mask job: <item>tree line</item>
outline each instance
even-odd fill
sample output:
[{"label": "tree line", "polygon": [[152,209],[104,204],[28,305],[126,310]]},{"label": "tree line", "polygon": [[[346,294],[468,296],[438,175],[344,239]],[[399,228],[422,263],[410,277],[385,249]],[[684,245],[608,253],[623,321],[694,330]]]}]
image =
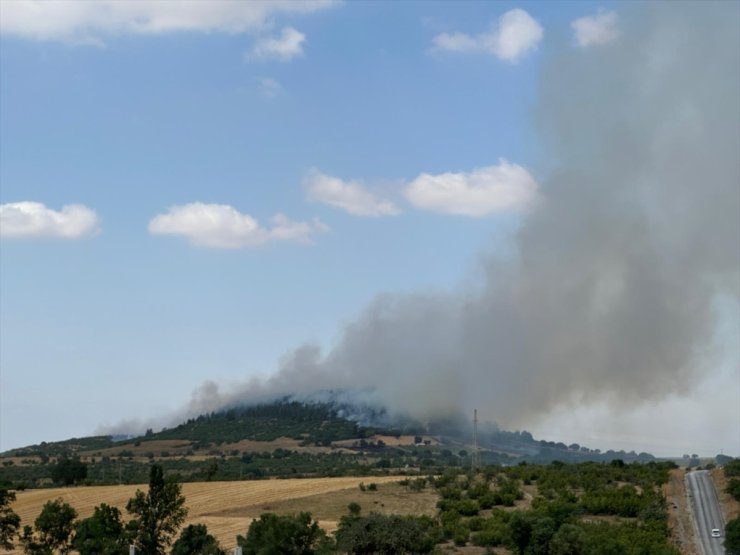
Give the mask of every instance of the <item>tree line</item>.
[{"label": "tree line", "polygon": [[[673,463],[626,464],[618,459],[608,464],[598,463],[533,465],[523,464],[511,467],[492,466],[475,469],[450,468],[439,474],[402,480],[411,494],[433,487],[440,496],[436,517],[370,513],[365,515],[359,503],[350,503],[333,536],[326,533],[308,512],[289,515],[266,513],[252,522],[245,535],[236,537],[244,555],[410,554],[435,553],[444,542],[462,546],[470,544],[491,550],[499,545],[518,555],[676,555],[680,552],[669,543],[666,502],[659,487],[666,482]],[[151,466],[148,492],[138,491],[125,507],[131,518],[124,524],[120,510],[101,503],[89,518],[78,521],[75,509],[58,499],[47,503],[33,526],[20,527],[20,520],[10,507],[15,493],[0,489],[0,545],[7,548],[17,541],[27,554],[46,555],[76,550],[83,555],[125,555],[133,544],[142,555],[176,554],[226,555],[224,551],[204,525],[189,525],[180,531],[187,512],[179,483],[165,478],[161,465]],[[727,524],[725,544],[728,554],[739,555],[740,526],[737,519]],[[724,468],[730,482],[740,476],[740,461]],[[373,487],[361,483],[361,491]],[[504,510],[516,504],[517,510]]]}]

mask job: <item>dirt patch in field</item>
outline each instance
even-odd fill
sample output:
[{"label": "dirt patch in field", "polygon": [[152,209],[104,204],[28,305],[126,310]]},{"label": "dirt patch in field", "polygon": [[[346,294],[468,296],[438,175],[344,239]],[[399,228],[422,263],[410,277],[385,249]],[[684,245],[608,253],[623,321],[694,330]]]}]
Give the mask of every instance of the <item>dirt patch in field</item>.
[{"label": "dirt patch in field", "polygon": [[[382,441],[386,446],[396,447],[401,446],[412,446],[416,445],[415,440],[416,436],[410,435],[402,435],[398,437],[385,435],[374,435],[364,440],[369,443],[377,443],[378,440]],[[361,439],[358,438],[354,439],[350,439],[337,441],[333,442],[333,446],[349,448],[359,444]],[[429,442],[428,445],[438,446],[441,443],[437,439],[427,436],[422,436],[422,442]],[[424,445],[424,443],[419,445]]]},{"label": "dirt patch in field", "polygon": [[302,440],[284,437],[269,441],[242,440],[237,442],[214,445],[204,449],[194,450],[192,441],[186,440],[155,440],[149,441],[143,440],[137,445],[129,443],[104,449],[90,450],[80,454],[82,461],[89,462],[91,458],[131,456],[136,460],[147,460],[150,455],[158,459],[164,453],[171,457],[185,457],[193,461],[205,460],[214,456],[250,453],[271,453],[277,449],[313,454],[333,452],[351,452],[347,449],[331,446],[301,445]]},{"label": "dirt patch in field", "polygon": [[244,453],[254,453],[271,452],[279,448],[294,452],[315,454],[333,452],[351,452],[347,449],[343,449],[332,446],[301,445],[302,441],[292,438],[283,437],[270,441],[265,441],[243,440],[235,443],[223,444],[218,449],[227,454],[235,450]]},{"label": "dirt patch in field", "polygon": [[136,457],[142,457],[146,458],[149,453],[159,456],[163,452],[167,452],[172,456],[182,456],[192,450],[191,442],[187,440],[141,440],[138,445],[129,443],[103,449],[98,449],[88,450],[80,453],[81,460],[88,462],[92,457],[97,459],[104,456],[122,456],[122,453]]}]

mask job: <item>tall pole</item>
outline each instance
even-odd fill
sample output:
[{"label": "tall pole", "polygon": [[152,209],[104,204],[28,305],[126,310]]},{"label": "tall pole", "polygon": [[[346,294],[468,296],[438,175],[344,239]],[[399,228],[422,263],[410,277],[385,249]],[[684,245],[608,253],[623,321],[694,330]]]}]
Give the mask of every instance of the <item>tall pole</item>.
[{"label": "tall pole", "polygon": [[477,409],[474,409],[473,428],[473,452],[471,458],[471,466],[474,470],[478,468],[480,462],[479,460],[478,437],[477,430],[478,424]]}]

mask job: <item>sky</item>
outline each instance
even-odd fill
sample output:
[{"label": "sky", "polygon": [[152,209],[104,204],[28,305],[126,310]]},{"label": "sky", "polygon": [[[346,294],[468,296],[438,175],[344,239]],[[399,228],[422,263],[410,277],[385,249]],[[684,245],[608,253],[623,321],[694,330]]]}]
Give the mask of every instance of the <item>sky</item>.
[{"label": "sky", "polygon": [[487,2],[182,1],[176,2],[10,0],[0,3],[0,450],[95,433],[134,432],[261,395],[356,387],[377,390],[377,400],[425,418],[441,407],[479,413],[507,429],[527,429],[539,438],[659,454],[740,455],[740,214],[738,158],[740,7],[737,3]]}]

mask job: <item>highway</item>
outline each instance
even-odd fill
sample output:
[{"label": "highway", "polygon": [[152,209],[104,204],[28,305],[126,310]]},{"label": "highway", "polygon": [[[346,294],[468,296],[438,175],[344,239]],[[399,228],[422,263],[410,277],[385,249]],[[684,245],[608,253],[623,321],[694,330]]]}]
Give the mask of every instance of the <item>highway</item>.
[{"label": "highway", "polygon": [[[714,485],[708,471],[691,471],[686,474],[686,481],[687,493],[690,500],[696,534],[697,549],[704,555],[725,555],[723,544],[724,536],[724,522]],[[720,539],[711,537],[711,532],[713,528],[719,528],[721,535]]]}]

